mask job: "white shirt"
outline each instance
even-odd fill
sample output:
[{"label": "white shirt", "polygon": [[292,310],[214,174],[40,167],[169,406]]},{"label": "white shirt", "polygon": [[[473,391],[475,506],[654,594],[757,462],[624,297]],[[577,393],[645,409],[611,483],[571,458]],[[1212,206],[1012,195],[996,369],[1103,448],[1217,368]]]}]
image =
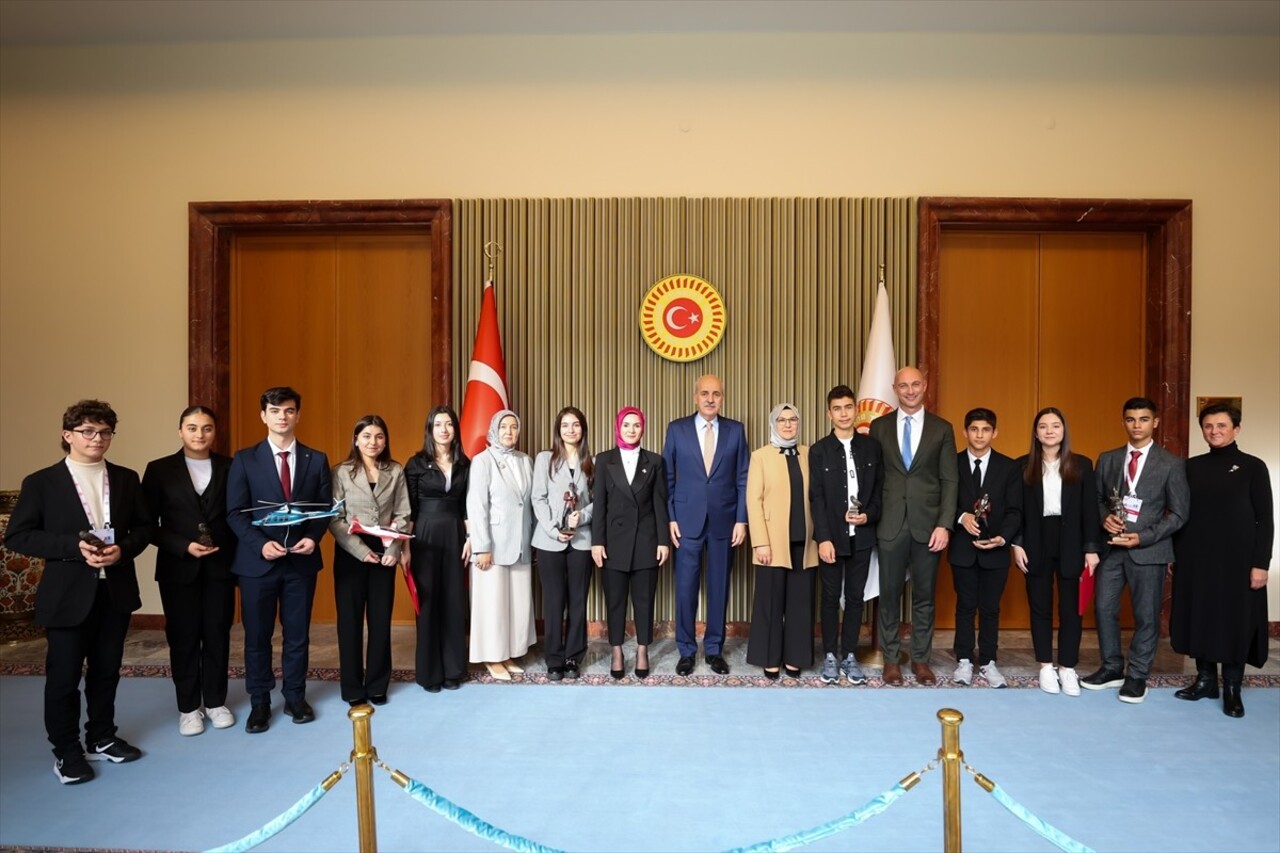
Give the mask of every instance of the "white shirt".
[{"label": "white shirt", "polygon": [[[1136,490],[1136,486],[1143,472],[1148,454],[1155,441],[1151,441],[1142,448],[1135,448],[1130,444],[1126,444],[1126,452],[1122,464],[1122,476],[1130,494]],[[1129,460],[1132,458],[1132,454],[1135,450],[1140,453],[1136,473],[1132,481],[1128,479]]]},{"label": "white shirt", "polygon": [[296,459],[296,449],[297,443],[295,438],[287,447],[282,448],[278,447],[272,442],[268,442],[271,448],[277,469],[278,478],[282,472],[282,461],[279,454],[283,453],[287,454],[287,459],[289,463],[290,485],[292,494],[292,488],[296,483],[296,474],[297,470]]},{"label": "white shirt", "polygon": [[1051,461],[1045,461],[1042,467],[1043,517],[1061,516],[1062,512],[1062,479],[1060,473],[1060,459],[1055,459]]},{"label": "white shirt", "polygon": [[[852,435],[847,439],[837,437],[843,448],[848,474],[846,508],[849,506],[848,502],[858,496],[859,489],[856,466],[851,453]],[[848,534],[852,536],[856,535],[857,526],[850,524],[848,528]]]},{"label": "white shirt", "polygon": [[637,447],[632,449],[619,448],[620,457],[629,483],[633,482],[637,467],[641,448]]},{"label": "white shirt", "polygon": [[211,481],[212,475],[212,459],[198,459],[190,457],[184,455],[184,459],[195,490],[198,495],[202,495]]},{"label": "white shirt", "polygon": [[923,424],[924,409],[919,410],[910,416],[898,408],[897,413],[897,444],[900,450],[903,444],[904,426],[904,421],[908,419],[912,420],[911,429],[911,452],[913,463],[919,449]]}]

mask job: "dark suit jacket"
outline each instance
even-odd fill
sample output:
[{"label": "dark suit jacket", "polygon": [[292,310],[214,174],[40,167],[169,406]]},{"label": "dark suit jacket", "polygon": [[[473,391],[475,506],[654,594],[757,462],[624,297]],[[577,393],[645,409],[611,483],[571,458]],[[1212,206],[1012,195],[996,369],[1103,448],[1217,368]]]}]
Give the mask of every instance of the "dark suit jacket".
[{"label": "dark suit jacket", "polygon": [[950,422],[925,411],[919,447],[914,455],[910,472],[904,466],[897,437],[896,410],[871,421],[870,436],[878,441],[882,449],[885,473],[882,497],[882,513],[877,532],[879,539],[888,541],[897,537],[905,525],[913,539],[921,543],[927,542],[936,526],[951,530],[957,498],[958,478],[954,433]]},{"label": "dark suit jacket", "polygon": [[[833,541],[837,556],[850,557],[848,530],[844,517],[847,510],[848,457],[841,443],[833,432],[814,444],[809,451],[810,480],[809,486],[814,542]],[[855,537],[855,548],[860,551],[875,546],[877,525],[882,513],[882,493],[884,474],[881,447],[877,441],[855,432],[850,446],[858,476],[858,498],[867,517],[866,524],[858,528]]]},{"label": "dark suit jacket", "polygon": [[[25,477],[4,538],[6,547],[18,553],[45,559],[46,564],[36,592],[35,620],[38,625],[54,628],[74,627],[84,621],[92,608],[98,587],[97,571],[86,564],[79,548],[79,532],[92,526],[81,504],[72,476],[64,461]],[[136,471],[107,462],[111,521],[122,556],[118,562],[104,570],[113,609],[129,614],[141,606],[134,559],[148,546],[151,533],[151,520]]]},{"label": "dark suit jacket", "polygon": [[[283,559],[299,570],[316,572],[323,568],[323,559],[318,547],[309,555],[288,555],[272,562],[262,556],[262,547],[270,540],[293,545],[303,538],[311,538],[318,544],[328,529],[329,519],[320,519],[292,527],[255,527],[251,522],[265,513],[240,511],[264,507],[268,503],[282,503],[284,498],[273,448],[267,439],[258,444],[237,452],[230,467],[227,486],[227,521],[239,540],[232,569],[237,576],[260,577]],[[294,463],[292,501],[317,504],[304,509],[319,510],[331,504],[332,494],[329,463],[325,454],[297,442]]]},{"label": "dark suit jacket", "polygon": [[658,546],[670,546],[669,519],[667,511],[667,482],[663,458],[652,452],[641,449],[633,482],[628,482],[619,450],[615,448],[596,455],[592,500],[591,540],[594,545],[604,545],[606,552],[605,569],[625,571],[650,568],[657,565],[656,555]]},{"label": "dark suit jacket", "polygon": [[[1101,528],[1092,463],[1088,457],[1072,453],[1081,475],[1075,484],[1063,482],[1061,498],[1061,539],[1058,557],[1060,574],[1067,578],[1079,578],[1083,571],[1085,553],[1100,553],[1104,532]],[[1023,526],[1018,538],[1013,540],[1027,551],[1028,574],[1044,574],[1050,568],[1042,536],[1042,521],[1044,510],[1044,495],[1043,484],[1028,485],[1023,482]],[[1030,457],[1025,455],[1015,461],[1020,471],[1024,471]]]},{"label": "dark suit jacket", "polygon": [[717,442],[710,475],[706,474],[699,431],[701,418],[697,414],[672,421],[667,430],[662,456],[666,470],[669,518],[679,523],[681,536],[730,539],[735,523],[747,524],[746,491],[749,455],[743,424],[734,420],[719,416]]},{"label": "dark suit jacket", "polygon": [[[155,579],[160,582],[192,583],[198,580],[202,567],[211,579],[229,577],[237,540],[226,520],[226,489],[231,459],[216,453],[211,455],[212,477],[203,495],[198,495],[193,486],[183,451],[151,461],[142,478],[142,487],[155,524],[152,533],[152,542],[157,548]],[[202,523],[206,524],[219,551],[203,558],[192,557],[186,548],[200,536],[198,526]]]},{"label": "dark suit jacket", "polygon": [[[1171,535],[1187,521],[1190,508],[1190,497],[1184,460],[1153,444],[1149,451],[1136,487],[1136,496],[1143,501],[1137,521],[1126,525],[1127,531],[1140,533],[1139,545],[1128,550],[1130,558],[1137,564],[1166,564],[1175,561]],[[1117,488],[1122,496],[1127,492],[1124,475],[1127,464],[1127,445],[1104,453],[1099,458],[1096,483],[1096,496],[1100,521],[1108,514],[1107,501],[1113,488]],[[1109,536],[1103,532],[1104,548],[1110,550],[1105,543]]]},{"label": "dark suit jacket", "polygon": [[[964,567],[976,565],[988,569],[1008,569],[1010,562],[1009,543],[1013,542],[1021,529],[1023,512],[1023,494],[1021,478],[1021,467],[1010,458],[991,449],[983,460],[983,479],[981,493],[974,486],[967,451],[957,453],[958,485],[958,501],[948,555],[950,564]],[[985,525],[990,537],[1003,536],[1007,545],[989,550],[979,550],[972,545],[976,539],[959,522],[959,515],[973,511],[975,503],[984,492],[990,499],[990,512]]]}]

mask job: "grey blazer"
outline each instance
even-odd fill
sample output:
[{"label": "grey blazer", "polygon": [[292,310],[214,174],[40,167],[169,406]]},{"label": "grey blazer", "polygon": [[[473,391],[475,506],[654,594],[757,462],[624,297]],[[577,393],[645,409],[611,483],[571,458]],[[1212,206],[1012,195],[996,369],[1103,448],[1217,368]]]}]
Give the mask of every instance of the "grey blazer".
[{"label": "grey blazer", "polygon": [[877,539],[891,542],[906,526],[915,542],[928,542],[934,528],[941,527],[949,531],[954,523],[959,480],[954,432],[949,422],[929,412],[924,413],[921,439],[909,471],[904,465],[897,436],[897,411],[892,411],[872,421],[869,435],[880,442],[883,454],[884,474],[880,520],[877,526]]},{"label": "grey blazer", "polygon": [[[535,459],[533,469],[532,506],[536,522],[532,537],[532,547],[549,551],[564,551],[568,545],[577,550],[590,550],[592,544],[590,524],[592,517],[592,497],[587,479],[580,468],[575,470],[571,481],[567,466],[562,464],[554,473],[550,471],[551,450],[540,452]],[[558,540],[558,527],[564,512],[564,495],[569,489],[571,484],[575,490],[578,498],[577,510],[580,514],[580,519],[573,538],[567,543]]]},{"label": "grey blazer", "polygon": [[[1174,561],[1172,534],[1184,525],[1189,516],[1190,496],[1184,460],[1154,444],[1149,451],[1135,490],[1135,495],[1143,501],[1137,520],[1126,524],[1127,531],[1139,533],[1139,545],[1128,550],[1130,558],[1137,564],[1166,564]],[[1118,489],[1123,496],[1127,490],[1124,475],[1127,453],[1127,446],[1104,452],[1098,459],[1096,487],[1100,521],[1109,514],[1107,503],[1113,489]],[[1104,532],[1101,537],[1104,545],[1109,535]]]},{"label": "grey blazer", "polygon": [[[411,509],[406,481],[402,467],[397,463],[391,462],[388,468],[380,472],[376,488],[371,490],[362,467],[357,467],[353,473],[350,463],[344,462],[332,468],[332,491],[334,500],[346,500],[344,505],[328,526],[337,545],[359,560],[364,560],[372,551],[359,536],[348,533],[352,518],[358,518],[363,524],[387,526],[393,524],[403,532],[411,532]],[[399,559],[404,540],[392,540],[385,552]]]},{"label": "grey blazer", "polygon": [[531,563],[531,538],[534,522],[531,499],[532,479],[532,463],[528,455],[518,451],[500,455],[487,448],[473,459],[470,468],[467,506],[472,554],[491,553],[495,564],[503,566]]}]

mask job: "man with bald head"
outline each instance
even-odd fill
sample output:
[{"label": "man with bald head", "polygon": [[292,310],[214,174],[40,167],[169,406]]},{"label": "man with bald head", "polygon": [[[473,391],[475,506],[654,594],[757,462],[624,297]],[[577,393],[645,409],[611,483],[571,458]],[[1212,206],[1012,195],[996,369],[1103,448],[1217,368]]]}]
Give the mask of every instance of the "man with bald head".
[{"label": "man with bald head", "polygon": [[869,434],[882,445],[884,470],[881,517],[877,530],[880,590],[878,630],[885,661],[883,679],[886,685],[900,686],[903,682],[899,660],[901,599],[909,570],[912,585],[911,642],[912,669],[918,684],[932,684],[937,682],[928,662],[932,649],[936,573],[940,555],[947,546],[957,500],[958,484],[957,454],[952,424],[923,409],[927,380],[918,368],[907,366],[896,373],[893,386],[900,405],[896,412],[873,420]]},{"label": "man with bald head", "polygon": [[670,422],[663,450],[667,478],[671,542],[675,549],[676,637],[680,657],[676,674],[686,676],[693,672],[697,650],[696,619],[704,550],[707,558],[707,591],[704,651],[708,665],[716,674],[728,674],[729,668],[722,654],[732,549],[744,542],[746,531],[746,487],[749,456],[743,424],[719,415],[724,393],[720,379],[712,374],[698,378],[694,392],[695,414]]}]

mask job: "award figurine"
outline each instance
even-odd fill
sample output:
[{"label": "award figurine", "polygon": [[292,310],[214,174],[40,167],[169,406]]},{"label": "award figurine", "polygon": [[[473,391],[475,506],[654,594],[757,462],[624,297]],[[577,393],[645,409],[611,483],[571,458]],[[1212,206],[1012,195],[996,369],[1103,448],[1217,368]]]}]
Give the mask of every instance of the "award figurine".
[{"label": "award figurine", "polygon": [[862,503],[855,497],[851,497],[849,500],[849,506],[845,518],[846,522],[852,524],[853,522],[853,518],[862,513]]},{"label": "award figurine", "polygon": [[[1108,511],[1110,516],[1117,520],[1120,524],[1125,525],[1126,513],[1124,505],[1124,500],[1117,488],[1113,488],[1110,495],[1106,500]],[[1116,544],[1121,534],[1116,534],[1109,538],[1108,542],[1111,544]]]},{"label": "award figurine", "polygon": [[198,536],[196,541],[201,547],[212,548],[215,544],[209,527],[206,523],[202,522],[198,524]]},{"label": "award figurine", "polygon": [[564,508],[558,530],[561,535],[572,536],[575,531],[575,525],[570,523],[570,516],[575,513],[578,503],[578,496],[575,487],[571,484],[568,490],[564,492],[563,496]]},{"label": "award figurine", "polygon": [[991,538],[986,524],[991,511],[991,502],[988,494],[984,493],[974,502],[972,513],[979,528],[979,535],[975,541],[975,544],[985,545],[989,544]]}]

